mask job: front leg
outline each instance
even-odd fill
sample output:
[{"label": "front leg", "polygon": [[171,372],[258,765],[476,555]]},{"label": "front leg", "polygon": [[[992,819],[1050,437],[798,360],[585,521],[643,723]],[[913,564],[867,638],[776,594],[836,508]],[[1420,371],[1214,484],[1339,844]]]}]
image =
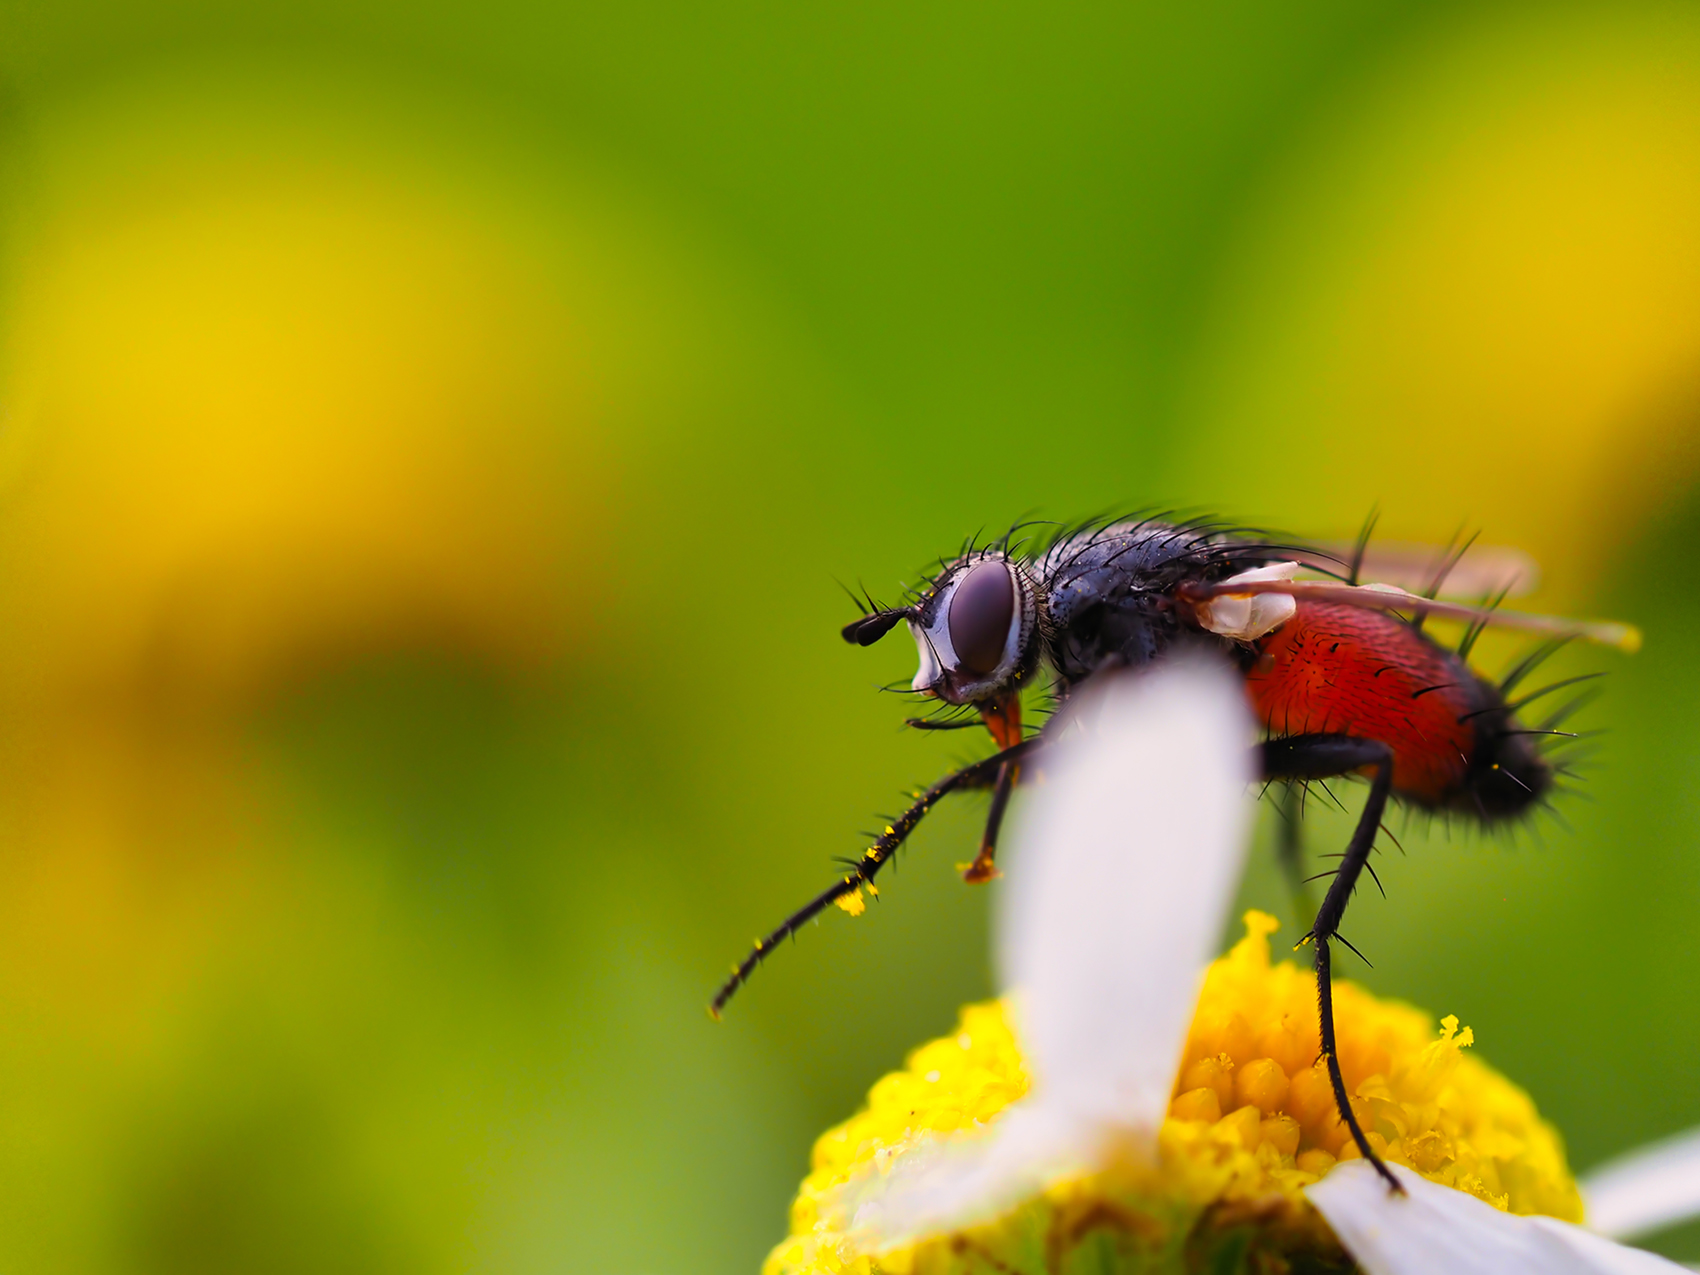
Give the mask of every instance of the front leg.
[{"label": "front leg", "polygon": [[1370,1145],[1351,1106],[1338,1059],[1332,999],[1330,941],[1337,937],[1341,920],[1374,845],[1392,786],[1393,755],[1386,743],[1349,736],[1317,734],[1267,741],[1262,747],[1264,772],[1267,778],[1324,779],[1374,767],[1374,775],[1363,812],[1305,941],[1314,941],[1322,1054],[1326,1063],[1337,1107],[1359,1150],[1397,1194],[1404,1190]]},{"label": "front leg", "polygon": [[780,941],[792,936],[799,928],[832,905],[870,883],[935,804],[950,792],[984,787],[995,782],[1041,741],[1036,737],[1014,745],[943,778],[919,794],[912,805],[892,822],[844,876],[784,921],[754,947],[718,991],[709,1009],[716,1019],[729,1000]]}]

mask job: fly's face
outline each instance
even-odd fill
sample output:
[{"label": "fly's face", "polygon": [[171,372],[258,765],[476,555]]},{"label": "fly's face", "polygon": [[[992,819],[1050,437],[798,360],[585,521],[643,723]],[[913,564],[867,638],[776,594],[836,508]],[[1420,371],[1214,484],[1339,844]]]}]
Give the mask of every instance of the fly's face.
[{"label": "fly's face", "polygon": [[1039,604],[1035,584],[1018,562],[990,551],[950,563],[905,617],[918,648],[919,666],[911,688],[955,705],[997,702],[1012,694],[1036,663]]},{"label": "fly's face", "polygon": [[952,561],[908,606],[878,609],[845,627],[842,635],[847,642],[868,647],[905,621],[918,647],[919,665],[911,689],[953,705],[973,705],[1002,749],[1021,742],[1019,691],[1037,665],[1043,643],[1041,635],[1044,604],[1039,584],[1025,566],[998,550],[982,550]]},{"label": "fly's face", "polygon": [[901,621],[906,621],[918,647],[919,667],[911,688],[954,705],[991,705],[1010,700],[1038,660],[1041,603],[1037,584],[1022,564],[995,550],[972,553],[947,565],[910,606],[878,610],[846,626],[842,636],[850,643],[866,646],[876,642]]},{"label": "fly's face", "polygon": [[1018,562],[997,553],[980,553],[951,562],[906,614],[920,660],[911,688],[951,704],[987,704],[1009,696],[1033,667],[1039,650],[1039,600],[1032,579]]}]

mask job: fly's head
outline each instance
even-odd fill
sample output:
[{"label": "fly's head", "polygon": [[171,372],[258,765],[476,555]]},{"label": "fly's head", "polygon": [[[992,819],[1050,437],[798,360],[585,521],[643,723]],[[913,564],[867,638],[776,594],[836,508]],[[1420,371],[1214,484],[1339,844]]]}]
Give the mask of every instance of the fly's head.
[{"label": "fly's head", "polygon": [[863,646],[876,642],[901,621],[906,621],[918,647],[919,667],[911,688],[954,705],[975,705],[986,715],[1013,703],[1037,665],[1041,647],[1042,601],[1036,581],[1020,562],[994,549],[972,553],[949,564],[908,606],[873,612],[843,629],[844,640]]}]

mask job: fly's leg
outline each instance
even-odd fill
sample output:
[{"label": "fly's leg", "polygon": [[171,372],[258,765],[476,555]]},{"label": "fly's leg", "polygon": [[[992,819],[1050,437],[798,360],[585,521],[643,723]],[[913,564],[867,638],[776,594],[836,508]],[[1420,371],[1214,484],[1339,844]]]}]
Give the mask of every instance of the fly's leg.
[{"label": "fly's leg", "polygon": [[994,879],[1000,875],[994,863],[996,843],[1010,796],[1019,777],[1020,767],[1015,761],[1005,761],[1000,766],[993,784],[993,797],[981,843],[974,860],[964,870],[962,879],[971,884],[981,884]]},{"label": "fly's leg", "polygon": [[1038,738],[1017,744],[941,779],[917,796],[913,804],[888,826],[883,833],[843,877],[796,912],[757,943],[715,995],[710,1007],[711,1015],[718,1017],[723,1007],[775,947],[830,906],[860,890],[863,885],[871,882],[928,812],[941,798],[957,790],[983,788],[999,781],[1002,771],[1015,769],[1015,762],[1034,748]]},{"label": "fly's leg", "polygon": [[1276,855],[1281,872],[1286,879],[1291,902],[1298,925],[1304,926],[1315,910],[1304,874],[1303,855],[1302,812],[1304,800],[1303,781],[1287,780],[1284,785],[1278,808]]},{"label": "fly's leg", "polygon": [[[971,884],[981,884],[999,877],[994,861],[996,843],[1010,796],[1019,777],[1019,766],[1012,760],[1003,763],[997,772],[991,805],[981,843],[975,858],[963,871],[964,880]],[[981,708],[982,719],[1000,750],[1009,750],[1023,739],[1019,694],[1010,694]]]},{"label": "fly's leg", "polygon": [[1364,1158],[1371,1163],[1395,1193],[1404,1193],[1398,1181],[1373,1150],[1351,1106],[1338,1058],[1331,987],[1331,941],[1339,936],[1339,924],[1370,855],[1391,790],[1393,763],[1392,752],[1384,743],[1342,735],[1309,735],[1269,741],[1262,746],[1265,774],[1271,778],[1320,779],[1374,767],[1370,793],[1358,823],[1311,928],[1303,941],[1315,943],[1321,1045],[1338,1111]]}]

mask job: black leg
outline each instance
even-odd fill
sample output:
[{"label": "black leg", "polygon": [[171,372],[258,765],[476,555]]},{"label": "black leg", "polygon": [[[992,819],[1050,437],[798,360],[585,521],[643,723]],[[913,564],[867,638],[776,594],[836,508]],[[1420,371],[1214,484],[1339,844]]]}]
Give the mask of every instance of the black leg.
[{"label": "black leg", "polygon": [[1282,795],[1277,807],[1278,817],[1276,851],[1279,866],[1287,882],[1290,898],[1298,924],[1303,927],[1314,913],[1310,890],[1304,876],[1303,857],[1302,814],[1305,792],[1302,781],[1289,780],[1284,783]]},{"label": "black leg", "polygon": [[871,882],[932,807],[944,796],[957,790],[983,788],[1001,780],[1002,772],[1016,769],[1015,762],[1033,750],[1040,741],[1036,738],[1015,745],[937,781],[918,796],[913,804],[892,823],[845,876],[796,912],[756,944],[717,993],[710,1007],[710,1013],[717,1018],[724,1006],[774,948],[826,908]]},{"label": "black leg", "polygon": [[1393,766],[1392,752],[1384,743],[1340,735],[1315,735],[1268,741],[1262,748],[1266,776],[1294,779],[1318,779],[1375,767],[1370,792],[1357,826],[1305,941],[1314,941],[1322,1051],[1339,1112],[1360,1151],[1395,1192],[1404,1190],[1369,1144],[1351,1106],[1338,1060],[1331,989],[1331,941],[1338,936],[1340,922],[1373,847],[1391,789]]}]

